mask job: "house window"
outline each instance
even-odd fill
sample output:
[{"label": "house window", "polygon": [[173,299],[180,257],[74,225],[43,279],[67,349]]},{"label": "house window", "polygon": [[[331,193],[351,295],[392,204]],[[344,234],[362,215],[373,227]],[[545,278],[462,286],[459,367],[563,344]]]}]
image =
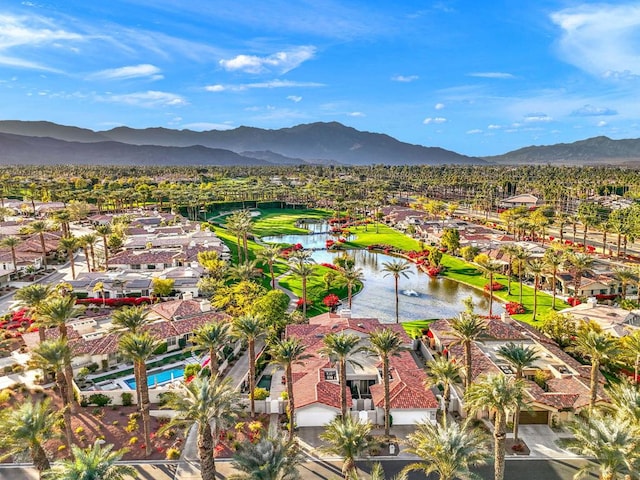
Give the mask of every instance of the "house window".
[{"label": "house window", "polygon": [[148,264],[147,266],[147,270],[152,270],[156,269],[156,265],[154,264]]},{"label": "house window", "polygon": [[324,379],[328,381],[333,381],[337,380],[337,374],[336,370],[324,370]]},{"label": "house window", "polygon": [[130,265],[131,269],[134,270],[139,270],[141,269],[141,265],[139,264],[134,264]]},{"label": "house window", "polygon": [[174,347],[177,345],[177,341],[176,337],[171,337],[167,338],[167,344],[168,348]]}]

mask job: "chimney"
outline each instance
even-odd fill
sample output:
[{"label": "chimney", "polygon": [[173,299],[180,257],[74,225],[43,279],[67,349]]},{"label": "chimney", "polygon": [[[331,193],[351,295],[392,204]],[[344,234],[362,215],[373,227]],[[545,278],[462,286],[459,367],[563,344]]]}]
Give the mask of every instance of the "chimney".
[{"label": "chimney", "polygon": [[211,302],[208,300],[204,300],[200,302],[200,306],[201,312],[206,312],[211,311]]},{"label": "chimney", "polygon": [[338,315],[342,318],[351,318],[351,310],[347,308],[343,308],[338,311]]},{"label": "chimney", "polygon": [[192,300],[193,298],[193,293],[191,292],[183,292],[182,295],[182,299],[185,300]]},{"label": "chimney", "polygon": [[587,308],[595,308],[597,304],[597,299],[594,297],[590,297],[586,299]]},{"label": "chimney", "polygon": [[501,315],[501,321],[506,323],[507,322],[508,322],[509,317],[507,313],[508,312],[502,312]]}]

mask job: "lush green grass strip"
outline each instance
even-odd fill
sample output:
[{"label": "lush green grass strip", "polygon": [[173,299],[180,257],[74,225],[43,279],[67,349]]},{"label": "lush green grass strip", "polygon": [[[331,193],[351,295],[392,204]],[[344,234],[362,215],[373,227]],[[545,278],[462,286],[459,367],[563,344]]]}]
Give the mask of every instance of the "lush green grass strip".
[{"label": "lush green grass strip", "polygon": [[416,240],[386,225],[382,224],[378,226],[378,233],[374,224],[369,224],[365,230],[365,226],[351,227],[349,231],[357,237],[355,239],[344,243],[343,249],[356,248],[365,248],[371,245],[383,244],[392,246],[399,249],[406,251],[420,250],[423,244]]},{"label": "lush green grass strip", "polygon": [[407,334],[412,338],[417,338],[422,336],[422,331],[428,328],[429,324],[435,320],[433,319],[418,320],[403,322],[401,324]]},{"label": "lush green grass strip", "polygon": [[306,234],[308,230],[296,227],[295,223],[302,219],[308,219],[322,221],[332,216],[330,211],[318,209],[263,209],[260,210],[261,216],[255,217],[252,232],[254,235],[259,237],[277,235]]}]

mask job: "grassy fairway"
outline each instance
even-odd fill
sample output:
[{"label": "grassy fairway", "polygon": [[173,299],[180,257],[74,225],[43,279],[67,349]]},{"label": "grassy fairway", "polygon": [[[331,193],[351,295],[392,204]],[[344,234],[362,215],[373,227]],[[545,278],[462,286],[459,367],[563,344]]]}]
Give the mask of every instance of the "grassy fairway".
[{"label": "grassy fairway", "polygon": [[[459,258],[448,255],[443,256],[442,264],[447,267],[443,274],[444,276],[482,290],[489,281],[474,265],[470,264]],[[537,300],[538,305],[537,309],[536,322],[532,321],[534,298],[534,289],[523,284],[522,295],[522,302],[527,312],[520,315],[513,315],[513,318],[536,326],[540,325],[547,314],[551,310],[552,296],[538,291]],[[506,302],[512,301],[519,302],[520,296],[520,287],[518,281],[512,279],[511,284],[511,294],[509,297],[506,290],[494,292],[494,297]],[[567,308],[569,304],[556,297],[556,310]],[[506,276],[500,275],[495,275],[494,280],[506,286],[508,282]]]},{"label": "grassy fairway", "polygon": [[365,248],[370,245],[381,244],[389,245],[406,251],[419,250],[421,246],[420,242],[384,224],[379,225],[377,234],[375,225],[369,224],[366,232],[364,226],[354,227],[350,228],[350,232],[356,235],[355,239],[345,243],[343,248]]},{"label": "grassy fairway", "polygon": [[422,330],[428,328],[429,324],[435,320],[416,320],[414,321],[402,322],[401,324],[407,334],[412,338],[421,337],[422,335]]},{"label": "grassy fairway", "polygon": [[274,235],[306,234],[308,231],[295,226],[296,221],[303,219],[312,219],[320,221],[330,217],[332,213],[326,210],[314,209],[307,209],[303,210],[297,209],[266,209],[260,210],[261,215],[255,218],[252,233],[258,237]]}]

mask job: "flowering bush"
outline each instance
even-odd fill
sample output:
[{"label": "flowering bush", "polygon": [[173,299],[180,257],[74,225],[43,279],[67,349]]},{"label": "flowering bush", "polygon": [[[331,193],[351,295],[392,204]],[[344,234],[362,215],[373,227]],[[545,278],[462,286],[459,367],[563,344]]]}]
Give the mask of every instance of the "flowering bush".
[{"label": "flowering bush", "polygon": [[581,304],[581,300],[578,298],[574,297],[570,297],[567,299],[567,303],[573,307],[574,306]]},{"label": "flowering bush", "polygon": [[[304,304],[304,300],[301,298],[299,298],[296,302],[296,307],[301,309]],[[312,301],[308,299],[307,299],[306,303],[307,307],[311,306],[312,305]]]},{"label": "flowering bush", "polygon": [[329,249],[333,247],[335,243],[335,241],[331,239],[327,239],[325,243],[326,248]]},{"label": "flowering bush", "polygon": [[490,284],[488,283],[484,285],[484,291],[498,291],[502,290],[506,287],[505,286],[498,282],[494,282]]},{"label": "flowering bush", "polygon": [[331,309],[332,309],[337,306],[340,302],[340,300],[338,296],[334,294],[330,294],[326,296],[325,296],[322,302],[327,307]]},{"label": "flowering bush", "polygon": [[525,313],[525,309],[523,305],[517,302],[509,302],[505,305],[505,309],[509,315],[519,314],[523,314]]},{"label": "flowering bush", "polygon": [[332,269],[333,270],[339,271],[340,270],[339,266],[336,265],[331,263],[328,263],[324,262],[326,263],[321,263],[321,266]]},{"label": "flowering bush", "polygon": [[91,298],[77,299],[75,304],[84,304],[103,305],[116,307],[121,306],[134,306],[151,303],[154,301],[151,297],[124,297],[122,298],[108,298],[104,299],[100,298]]},{"label": "flowering bush", "polygon": [[442,267],[440,266],[427,266],[425,270],[427,274],[431,277],[435,277],[442,271]]}]

